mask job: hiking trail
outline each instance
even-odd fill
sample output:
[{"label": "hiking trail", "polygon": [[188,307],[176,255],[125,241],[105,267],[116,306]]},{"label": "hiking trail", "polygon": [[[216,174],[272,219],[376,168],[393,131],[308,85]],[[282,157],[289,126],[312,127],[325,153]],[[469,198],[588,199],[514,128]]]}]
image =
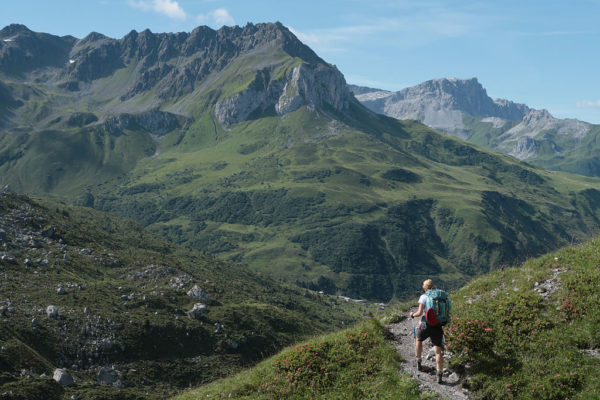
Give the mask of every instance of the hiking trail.
[{"label": "hiking trail", "polygon": [[[413,330],[410,318],[404,317],[400,322],[387,325],[388,330],[393,336],[393,343],[397,351],[403,358],[400,368],[417,380],[422,391],[431,391],[438,394],[443,399],[469,399],[468,391],[462,388],[460,381],[460,376],[456,373],[444,373],[442,385],[437,383],[435,362],[435,358],[432,345],[429,339],[423,342],[422,365],[424,371],[418,371],[416,366],[415,345],[415,340],[413,336]],[[420,318],[414,318],[415,329],[418,325]],[[445,356],[445,369],[447,366],[447,353]]]}]

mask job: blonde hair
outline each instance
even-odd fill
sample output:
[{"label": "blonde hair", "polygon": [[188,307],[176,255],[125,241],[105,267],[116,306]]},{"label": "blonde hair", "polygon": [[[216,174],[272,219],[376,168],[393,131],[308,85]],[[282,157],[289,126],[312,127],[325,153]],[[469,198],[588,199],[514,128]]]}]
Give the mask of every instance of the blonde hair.
[{"label": "blonde hair", "polygon": [[423,282],[423,288],[426,289],[433,289],[436,287],[431,279],[428,279]]}]

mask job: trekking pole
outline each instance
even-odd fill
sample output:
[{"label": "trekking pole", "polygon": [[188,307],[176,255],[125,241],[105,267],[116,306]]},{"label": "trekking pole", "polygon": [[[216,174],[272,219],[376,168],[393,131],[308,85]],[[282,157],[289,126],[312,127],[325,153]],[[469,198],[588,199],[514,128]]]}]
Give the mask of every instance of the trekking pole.
[{"label": "trekking pole", "polygon": [[[415,341],[415,357],[417,357],[416,342],[416,334],[414,321],[414,317],[411,316],[411,320],[413,332],[413,337]],[[414,309],[410,309],[411,315]]]}]

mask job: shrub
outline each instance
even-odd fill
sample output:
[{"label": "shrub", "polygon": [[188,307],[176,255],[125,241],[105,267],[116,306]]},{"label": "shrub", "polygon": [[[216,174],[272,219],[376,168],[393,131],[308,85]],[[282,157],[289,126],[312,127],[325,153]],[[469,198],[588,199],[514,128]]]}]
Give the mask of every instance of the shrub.
[{"label": "shrub", "polygon": [[450,324],[445,330],[445,334],[447,342],[447,348],[452,352],[454,356],[459,358],[461,362],[468,361],[474,361],[482,356],[488,356],[493,353],[495,338],[495,331],[484,321],[454,316]]}]

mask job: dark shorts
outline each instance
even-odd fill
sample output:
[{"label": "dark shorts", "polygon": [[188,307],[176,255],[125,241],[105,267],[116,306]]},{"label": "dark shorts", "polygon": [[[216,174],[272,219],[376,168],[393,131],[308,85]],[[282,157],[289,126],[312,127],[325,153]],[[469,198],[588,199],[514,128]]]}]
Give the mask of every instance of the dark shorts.
[{"label": "dark shorts", "polygon": [[417,339],[424,342],[427,338],[431,338],[432,343],[434,346],[443,347],[443,336],[444,334],[442,326],[434,326],[424,325],[424,327],[418,329],[417,334]]}]

